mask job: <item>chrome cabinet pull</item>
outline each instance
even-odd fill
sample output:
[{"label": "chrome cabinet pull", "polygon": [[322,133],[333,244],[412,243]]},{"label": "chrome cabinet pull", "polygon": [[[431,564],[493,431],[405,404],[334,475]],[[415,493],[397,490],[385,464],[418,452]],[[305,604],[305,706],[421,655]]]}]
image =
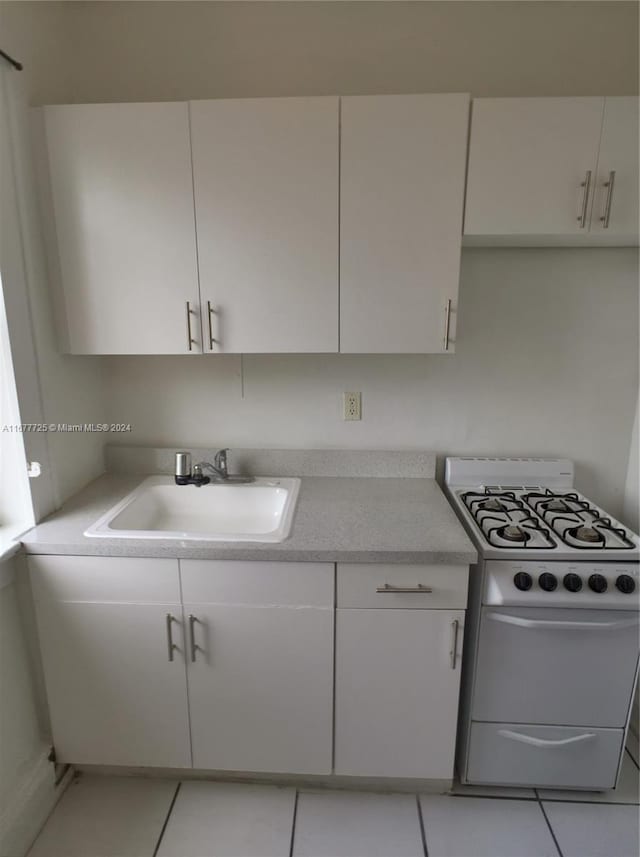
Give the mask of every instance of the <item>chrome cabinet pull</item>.
[{"label": "chrome cabinet pull", "polygon": [[188,618],[189,628],[190,654],[190,658],[192,663],[196,663],[196,653],[199,647],[197,645],[195,639],[195,625],[198,620],[192,613]]},{"label": "chrome cabinet pull", "polygon": [[198,343],[192,338],[191,319],[191,314],[194,312],[192,311],[190,301],[186,301],[186,317],[187,327],[188,349],[191,352],[193,349],[193,345],[196,345]]},{"label": "chrome cabinet pull", "polygon": [[451,667],[454,671],[456,669],[457,655],[458,631],[459,629],[459,620],[455,620],[451,623],[452,633],[452,641],[450,653],[451,663]]},{"label": "chrome cabinet pull", "polygon": [[387,583],[386,583],[381,587],[376,587],[376,593],[380,594],[417,593],[428,594],[432,593],[432,589],[427,587],[422,584],[418,584],[414,587],[393,586]]},{"label": "chrome cabinet pull", "polygon": [[450,331],[450,325],[451,307],[452,303],[451,299],[447,299],[445,307],[445,316],[444,345],[444,350],[446,353],[449,349]]},{"label": "chrome cabinet pull", "polygon": [[564,739],[555,740],[543,739],[505,729],[500,729],[497,734],[510,740],[516,741],[537,747],[546,748],[562,747],[593,740],[597,735],[594,733],[585,733]]},{"label": "chrome cabinet pull", "polygon": [[174,650],[178,650],[178,646],[173,643],[172,632],[172,622],[176,621],[171,613],[167,613],[165,617],[168,661],[173,663],[174,657]]},{"label": "chrome cabinet pull", "polygon": [[605,204],[604,213],[600,218],[603,228],[607,229],[609,226],[611,211],[612,198],[614,189],[615,175],[616,175],[615,171],[610,171],[608,180],[603,186],[607,188],[607,194]]},{"label": "chrome cabinet pull", "polygon": [[207,301],[208,319],[209,345],[210,350],[213,351],[214,349],[214,345],[217,341],[213,338],[212,320],[212,316],[215,312],[212,306],[210,301]]},{"label": "chrome cabinet pull", "polygon": [[488,612],[485,617],[491,620],[518,627],[530,629],[579,630],[586,630],[590,632],[622,629],[637,627],[640,622],[638,617],[609,622],[549,620],[532,619],[505,613]]},{"label": "chrome cabinet pull", "polygon": [[588,209],[588,203],[590,191],[592,172],[591,170],[587,170],[585,174],[585,179],[580,185],[583,189],[583,197],[581,209],[581,212],[577,219],[581,229],[585,229]]}]

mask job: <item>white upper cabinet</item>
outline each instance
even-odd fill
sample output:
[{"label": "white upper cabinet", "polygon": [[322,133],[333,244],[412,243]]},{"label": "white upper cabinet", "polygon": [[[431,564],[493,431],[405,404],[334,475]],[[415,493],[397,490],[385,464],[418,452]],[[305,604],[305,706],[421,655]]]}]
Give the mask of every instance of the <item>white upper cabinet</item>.
[{"label": "white upper cabinet", "polygon": [[190,104],[196,215],[205,351],[246,353],[285,352],[337,352],[338,346],[338,184],[339,104],[337,97],[197,101]]},{"label": "white upper cabinet", "polygon": [[408,95],[345,97],[341,99],[340,296],[340,351],[350,353],[422,353],[452,351],[459,277],[465,169],[468,131],[469,96],[461,94],[447,95]]},{"label": "white upper cabinet", "polygon": [[598,163],[591,228],[594,233],[625,239],[625,243],[637,243],[639,223],[638,214],[638,190],[639,178],[638,171],[639,149],[638,131],[639,113],[639,99],[634,97],[606,97],[604,118]]},{"label": "white upper cabinet", "polygon": [[76,354],[179,354],[200,350],[201,341],[188,112],[187,103],[58,105],[43,109],[59,268],[68,340],[66,350]]},{"label": "white upper cabinet", "polygon": [[464,235],[577,235],[589,229],[590,209],[604,105],[603,97],[574,98],[489,98],[473,100]]},{"label": "white upper cabinet", "polygon": [[[479,99],[473,101],[466,202],[465,235],[469,243],[520,244],[637,243],[638,147],[638,108],[636,98],[577,97],[573,98],[513,98]],[[609,195],[609,175],[614,172],[614,181]],[[608,227],[602,219],[609,212]]]}]

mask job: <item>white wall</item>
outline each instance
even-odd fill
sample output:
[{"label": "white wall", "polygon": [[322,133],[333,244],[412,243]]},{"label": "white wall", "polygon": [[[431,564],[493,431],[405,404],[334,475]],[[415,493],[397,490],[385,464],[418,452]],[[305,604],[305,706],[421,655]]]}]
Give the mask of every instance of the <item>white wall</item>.
[{"label": "white wall", "polygon": [[[4,142],[2,211],[5,225],[2,234],[2,266],[3,286],[18,396],[20,419],[14,421],[25,423],[90,423],[103,421],[105,415],[102,402],[102,367],[99,361],[62,355],[58,352],[48,269],[44,246],[29,125],[25,78],[15,71],[10,70],[3,75],[2,83],[6,91]],[[101,437],[95,433],[28,433],[23,436],[27,457],[42,464],[43,475],[32,486],[36,519],[42,518],[104,469]]]},{"label": "white wall", "polygon": [[638,6],[636,2],[353,2],[43,2],[18,2],[0,2],[2,44],[24,60],[34,104],[92,101],[147,100],[286,95],[470,91],[476,96],[633,94],[637,92]]},{"label": "white wall", "polygon": [[[107,362],[107,405],[112,421],[133,423],[133,433],[109,441],[164,446],[202,446],[423,448],[442,454],[565,455],[576,460],[578,486],[614,513],[620,513],[635,400],[630,391],[637,389],[637,255],[631,249],[524,249],[515,250],[465,250],[463,260],[456,355],[403,357],[399,356],[243,357],[244,398],[240,379],[240,357],[109,358]],[[341,392],[360,389],[363,395],[363,421],[345,423],[341,418]]]},{"label": "white wall", "polygon": [[636,404],[635,416],[632,428],[623,501],[622,521],[636,532],[640,532],[640,507],[639,490],[640,474],[639,451],[640,442],[639,435],[639,418],[640,398]]}]

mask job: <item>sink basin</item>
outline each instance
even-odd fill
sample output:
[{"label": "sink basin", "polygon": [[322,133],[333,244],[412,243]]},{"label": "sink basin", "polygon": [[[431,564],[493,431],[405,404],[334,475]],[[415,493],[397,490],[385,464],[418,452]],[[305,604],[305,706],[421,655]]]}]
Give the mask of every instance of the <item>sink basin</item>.
[{"label": "sink basin", "polygon": [[290,531],[300,484],[297,478],[272,479],[260,478],[251,483],[243,484],[212,483],[198,487],[192,485],[177,486],[172,476],[153,476],[146,479],[134,490],[113,507],[84,532],[84,536],[146,539],[193,539],[223,541],[280,542],[286,539]]}]

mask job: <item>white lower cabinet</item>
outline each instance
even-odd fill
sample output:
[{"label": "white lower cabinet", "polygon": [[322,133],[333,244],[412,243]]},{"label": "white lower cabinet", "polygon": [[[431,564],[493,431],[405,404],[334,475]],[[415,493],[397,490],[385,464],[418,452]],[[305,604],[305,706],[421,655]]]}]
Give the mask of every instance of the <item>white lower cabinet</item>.
[{"label": "white lower cabinet", "polygon": [[334,564],[194,561],[43,556],[29,558],[54,742],[59,760],[82,764],[208,768],[212,769],[329,774],[332,767]]},{"label": "white lower cabinet", "polygon": [[194,767],[206,769],[330,774],[332,761],[332,687],[333,609],[281,606],[225,605],[185,605],[185,620],[193,625],[196,649],[188,666],[191,725]]},{"label": "white lower cabinet", "polygon": [[[183,635],[178,568],[176,560],[67,556],[31,556],[29,564],[54,744],[59,761],[83,764],[184,767],[191,765]],[[177,648],[169,651],[171,640]]]},{"label": "white lower cabinet", "polygon": [[54,744],[59,761],[81,764],[166,767],[277,773],[437,779],[452,779],[467,579],[467,569],[459,566],[338,565],[337,611],[333,563],[211,561],[67,556],[31,556],[29,561]]},{"label": "white lower cabinet", "polygon": [[462,610],[401,609],[338,609],[336,625],[335,774],[376,777],[417,778],[450,780],[453,775],[464,614]]},{"label": "white lower cabinet", "polygon": [[207,769],[329,774],[332,766],[334,564],[310,563],[236,562],[186,560],[180,562],[185,622],[188,629],[188,680],[194,767]]},{"label": "white lower cabinet", "polygon": [[175,644],[182,649],[181,604],[132,604],[41,601],[37,603],[38,625],[54,743],[58,761],[82,764],[176,767],[187,767],[191,764],[185,668],[181,653],[173,651],[173,660],[169,659],[166,615],[173,616],[172,631]]}]

